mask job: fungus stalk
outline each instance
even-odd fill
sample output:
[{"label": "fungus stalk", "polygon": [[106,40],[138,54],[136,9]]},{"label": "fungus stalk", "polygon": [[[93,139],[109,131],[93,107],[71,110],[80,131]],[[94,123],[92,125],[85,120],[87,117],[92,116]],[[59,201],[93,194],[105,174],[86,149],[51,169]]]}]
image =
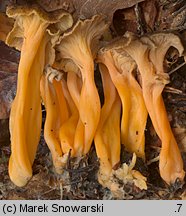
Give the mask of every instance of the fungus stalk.
[{"label": "fungus stalk", "polygon": [[45,56],[46,46],[50,39],[50,37],[46,30],[49,25],[65,21],[71,18],[69,14],[63,11],[59,11],[52,15],[45,12],[35,6],[10,6],[7,10],[7,15],[10,17],[15,19],[14,27],[8,35],[5,42],[10,46],[12,46],[21,51],[21,55],[18,72],[18,83],[16,96],[12,106],[10,117],[11,148],[12,151],[9,163],[9,174],[12,181],[18,186],[24,186],[32,176],[32,166],[35,156],[40,137],[41,123],[41,111],[40,88],[40,80],[45,64]]},{"label": "fungus stalk", "polygon": [[[51,68],[47,68],[48,72],[44,75],[42,76],[40,84],[41,97],[42,97],[45,106],[46,112],[46,118],[44,128],[44,137],[47,144],[51,152],[52,157],[54,166],[57,173],[62,173],[62,169],[65,163],[65,158],[62,151],[59,139],[59,131],[61,126],[69,117],[69,113],[66,101],[64,95],[62,87],[62,81],[60,80],[56,80],[56,77],[51,73],[55,73],[54,72]],[[54,74],[57,76],[58,76],[58,74]]]},{"label": "fungus stalk", "polygon": [[145,136],[144,132],[146,124],[147,118],[147,112],[143,98],[141,88],[136,80],[134,76],[134,72],[136,68],[136,64],[132,58],[126,54],[122,48],[123,41],[121,40],[108,46],[100,50],[98,57],[98,62],[100,62],[106,66],[113,82],[117,90],[121,100],[122,104],[121,134],[121,140],[124,145],[129,152],[136,153],[137,156],[145,159],[145,151],[144,153],[145,145]]},{"label": "fungus stalk", "polygon": [[56,47],[60,54],[61,59],[66,59],[71,61],[79,70],[81,74],[82,82],[82,86],[79,99],[78,110],[80,118],[80,122],[77,127],[75,137],[80,137],[74,140],[74,148],[77,157],[86,154],[89,150],[91,145],[99,122],[100,114],[100,101],[97,89],[94,80],[94,58],[97,51],[97,44],[98,40],[105,29],[107,27],[103,20],[100,16],[95,16],[91,19],[88,19],[83,21],[79,20],[70,32],[65,33],[61,39],[60,45]]},{"label": "fungus stalk", "polygon": [[63,89],[66,100],[68,105],[69,111],[69,117],[60,128],[59,135],[61,146],[63,153],[68,154],[70,153],[71,157],[72,156],[76,155],[74,147],[74,141],[75,133],[79,118],[79,115],[78,110],[71,96],[67,85],[68,79],[67,77],[67,83],[64,79],[63,82]]},{"label": "fungus stalk", "polygon": [[168,75],[164,72],[163,65],[163,61],[166,53],[170,46],[177,48],[181,56],[183,51],[183,47],[180,41],[179,37],[173,34],[165,33],[159,33],[147,37],[137,38],[130,34],[127,36],[130,41],[129,45],[124,48],[128,53],[136,62],[140,71],[142,80],[142,87],[143,95],[147,109],[151,118],[154,127],[158,135],[162,142],[162,148],[160,154],[160,159],[159,163],[160,173],[161,176],[167,184],[173,184],[178,179],[182,181],[184,179],[185,173],[183,170],[183,163],[179,149],[171,129],[167,115],[164,103],[161,94],[165,86],[169,82]]},{"label": "fungus stalk", "polygon": [[101,110],[100,122],[99,123],[95,136],[94,140],[97,154],[100,161],[99,178],[100,181],[103,182],[101,179],[103,178],[110,177],[113,168],[118,164],[119,164],[120,158],[120,124],[121,106],[121,102],[117,92],[108,72],[106,67],[105,66],[100,64],[100,69],[102,78],[104,94],[104,104]]}]

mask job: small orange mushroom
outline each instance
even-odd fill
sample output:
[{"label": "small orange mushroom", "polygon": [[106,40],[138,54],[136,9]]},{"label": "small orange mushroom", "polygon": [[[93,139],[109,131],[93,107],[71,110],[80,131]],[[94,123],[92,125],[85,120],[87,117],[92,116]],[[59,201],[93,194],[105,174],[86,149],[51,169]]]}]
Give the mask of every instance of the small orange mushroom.
[{"label": "small orange mushroom", "polygon": [[[10,117],[11,150],[12,151],[9,163],[9,174],[12,181],[19,186],[24,186],[32,176],[32,165],[34,161],[36,152],[40,137],[41,123],[41,110],[40,87],[40,81],[44,68],[45,64],[47,64],[45,57],[46,57],[45,53],[47,45],[51,39],[51,35],[47,33],[47,27],[49,32],[52,28],[57,27],[61,22],[60,29],[62,25],[66,29],[72,26],[72,18],[70,14],[61,10],[52,13],[47,13],[40,8],[34,5],[28,6],[29,5],[17,6],[12,5],[7,8],[7,15],[15,20],[13,29],[9,33],[6,39],[6,43],[10,46],[12,46],[21,51],[21,55],[18,72],[18,78],[17,93],[12,105]],[[61,24],[65,22],[65,25]]]},{"label": "small orange mushroom", "polygon": [[183,163],[179,149],[171,129],[167,115],[164,103],[161,94],[165,86],[169,81],[169,77],[167,73],[164,72],[163,63],[165,55],[168,50],[171,46],[175,47],[179,52],[181,56],[183,52],[183,47],[181,42],[178,36],[174,34],[170,33],[159,33],[151,35],[138,38],[133,35],[129,33],[124,36],[130,41],[124,48],[126,51],[136,62],[140,71],[142,80],[142,87],[143,95],[147,109],[151,118],[154,127],[158,135],[162,142],[162,148],[160,154],[160,164],[159,162],[160,174],[161,176],[167,184],[172,184],[178,179],[183,180],[185,175],[183,168]]},{"label": "small orange mushroom", "polygon": [[145,136],[144,132],[146,124],[147,118],[147,112],[143,98],[142,91],[140,86],[134,76],[135,75],[136,65],[135,61],[123,50],[123,45],[126,41],[125,39],[121,39],[116,41],[101,49],[98,56],[98,61],[106,66],[113,82],[117,90],[121,100],[122,104],[122,109],[121,132],[121,141],[129,152],[135,152],[137,156],[141,157],[141,158],[145,159]]},{"label": "small orange mushroom", "polygon": [[101,106],[100,105],[100,101],[97,89],[95,84],[94,77],[94,60],[98,47],[97,47],[99,39],[104,31],[107,27],[102,17],[97,15],[90,19],[84,20],[79,20],[69,32],[64,34],[61,38],[60,44],[56,46],[56,47],[59,52],[59,59],[62,61],[67,60],[67,63],[73,65],[73,68],[77,68],[81,75],[82,83],[82,87],[80,91],[78,109],[80,120],[77,127],[75,136],[74,145],[77,151],[79,156],[88,153],[92,143],[99,122]]}]

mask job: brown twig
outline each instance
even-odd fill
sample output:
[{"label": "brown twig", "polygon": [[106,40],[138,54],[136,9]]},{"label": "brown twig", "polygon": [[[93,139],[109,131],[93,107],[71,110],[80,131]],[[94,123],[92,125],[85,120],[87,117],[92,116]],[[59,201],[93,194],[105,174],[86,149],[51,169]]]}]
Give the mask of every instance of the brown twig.
[{"label": "brown twig", "polygon": [[[168,73],[170,76],[172,74],[182,67],[186,64],[186,62],[183,62],[183,63],[179,65],[175,68],[169,72]],[[185,27],[186,29],[186,26]]]}]

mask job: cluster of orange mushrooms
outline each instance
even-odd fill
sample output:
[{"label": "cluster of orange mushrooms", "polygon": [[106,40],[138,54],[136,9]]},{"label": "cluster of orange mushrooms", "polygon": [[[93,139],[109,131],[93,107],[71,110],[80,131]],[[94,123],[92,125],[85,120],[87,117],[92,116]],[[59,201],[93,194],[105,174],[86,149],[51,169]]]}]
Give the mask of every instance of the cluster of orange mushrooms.
[{"label": "cluster of orange mushrooms", "polygon": [[[115,171],[125,178],[124,172],[130,172],[133,178],[145,181],[145,177],[133,169],[137,155],[145,161],[145,131],[148,113],[152,121],[154,128],[162,143],[159,161],[159,168],[162,179],[168,184],[172,184],[178,179],[183,181],[185,174],[183,167],[183,163],[179,149],[171,129],[161,94],[165,86],[169,81],[169,76],[164,70],[163,64],[166,53],[171,46],[176,48],[181,56],[184,50],[179,37],[172,33],[156,33],[140,37],[128,32],[121,38],[102,43],[99,41],[109,27],[101,15],[95,15],[91,19],[79,20],[74,24],[71,14],[62,10],[48,13],[37,7],[8,6],[7,15],[15,20],[13,28],[5,39],[7,44],[21,51],[21,55],[18,72],[18,78],[17,93],[12,105],[10,117],[11,149],[11,156],[9,162],[9,174],[12,181],[18,186],[24,186],[32,178],[32,167],[40,137],[42,117],[41,102],[46,107],[46,118],[44,128],[44,138],[51,152],[53,163],[57,173],[61,173],[69,155],[73,157],[80,157],[88,153],[93,142],[100,162],[99,181],[105,186]],[[112,170],[120,161],[121,145],[124,145],[126,150],[134,154],[132,164],[126,171],[126,163],[116,171]],[[95,61],[99,66],[103,85],[104,97],[104,103],[101,108],[100,99],[94,78],[94,71]]]}]

